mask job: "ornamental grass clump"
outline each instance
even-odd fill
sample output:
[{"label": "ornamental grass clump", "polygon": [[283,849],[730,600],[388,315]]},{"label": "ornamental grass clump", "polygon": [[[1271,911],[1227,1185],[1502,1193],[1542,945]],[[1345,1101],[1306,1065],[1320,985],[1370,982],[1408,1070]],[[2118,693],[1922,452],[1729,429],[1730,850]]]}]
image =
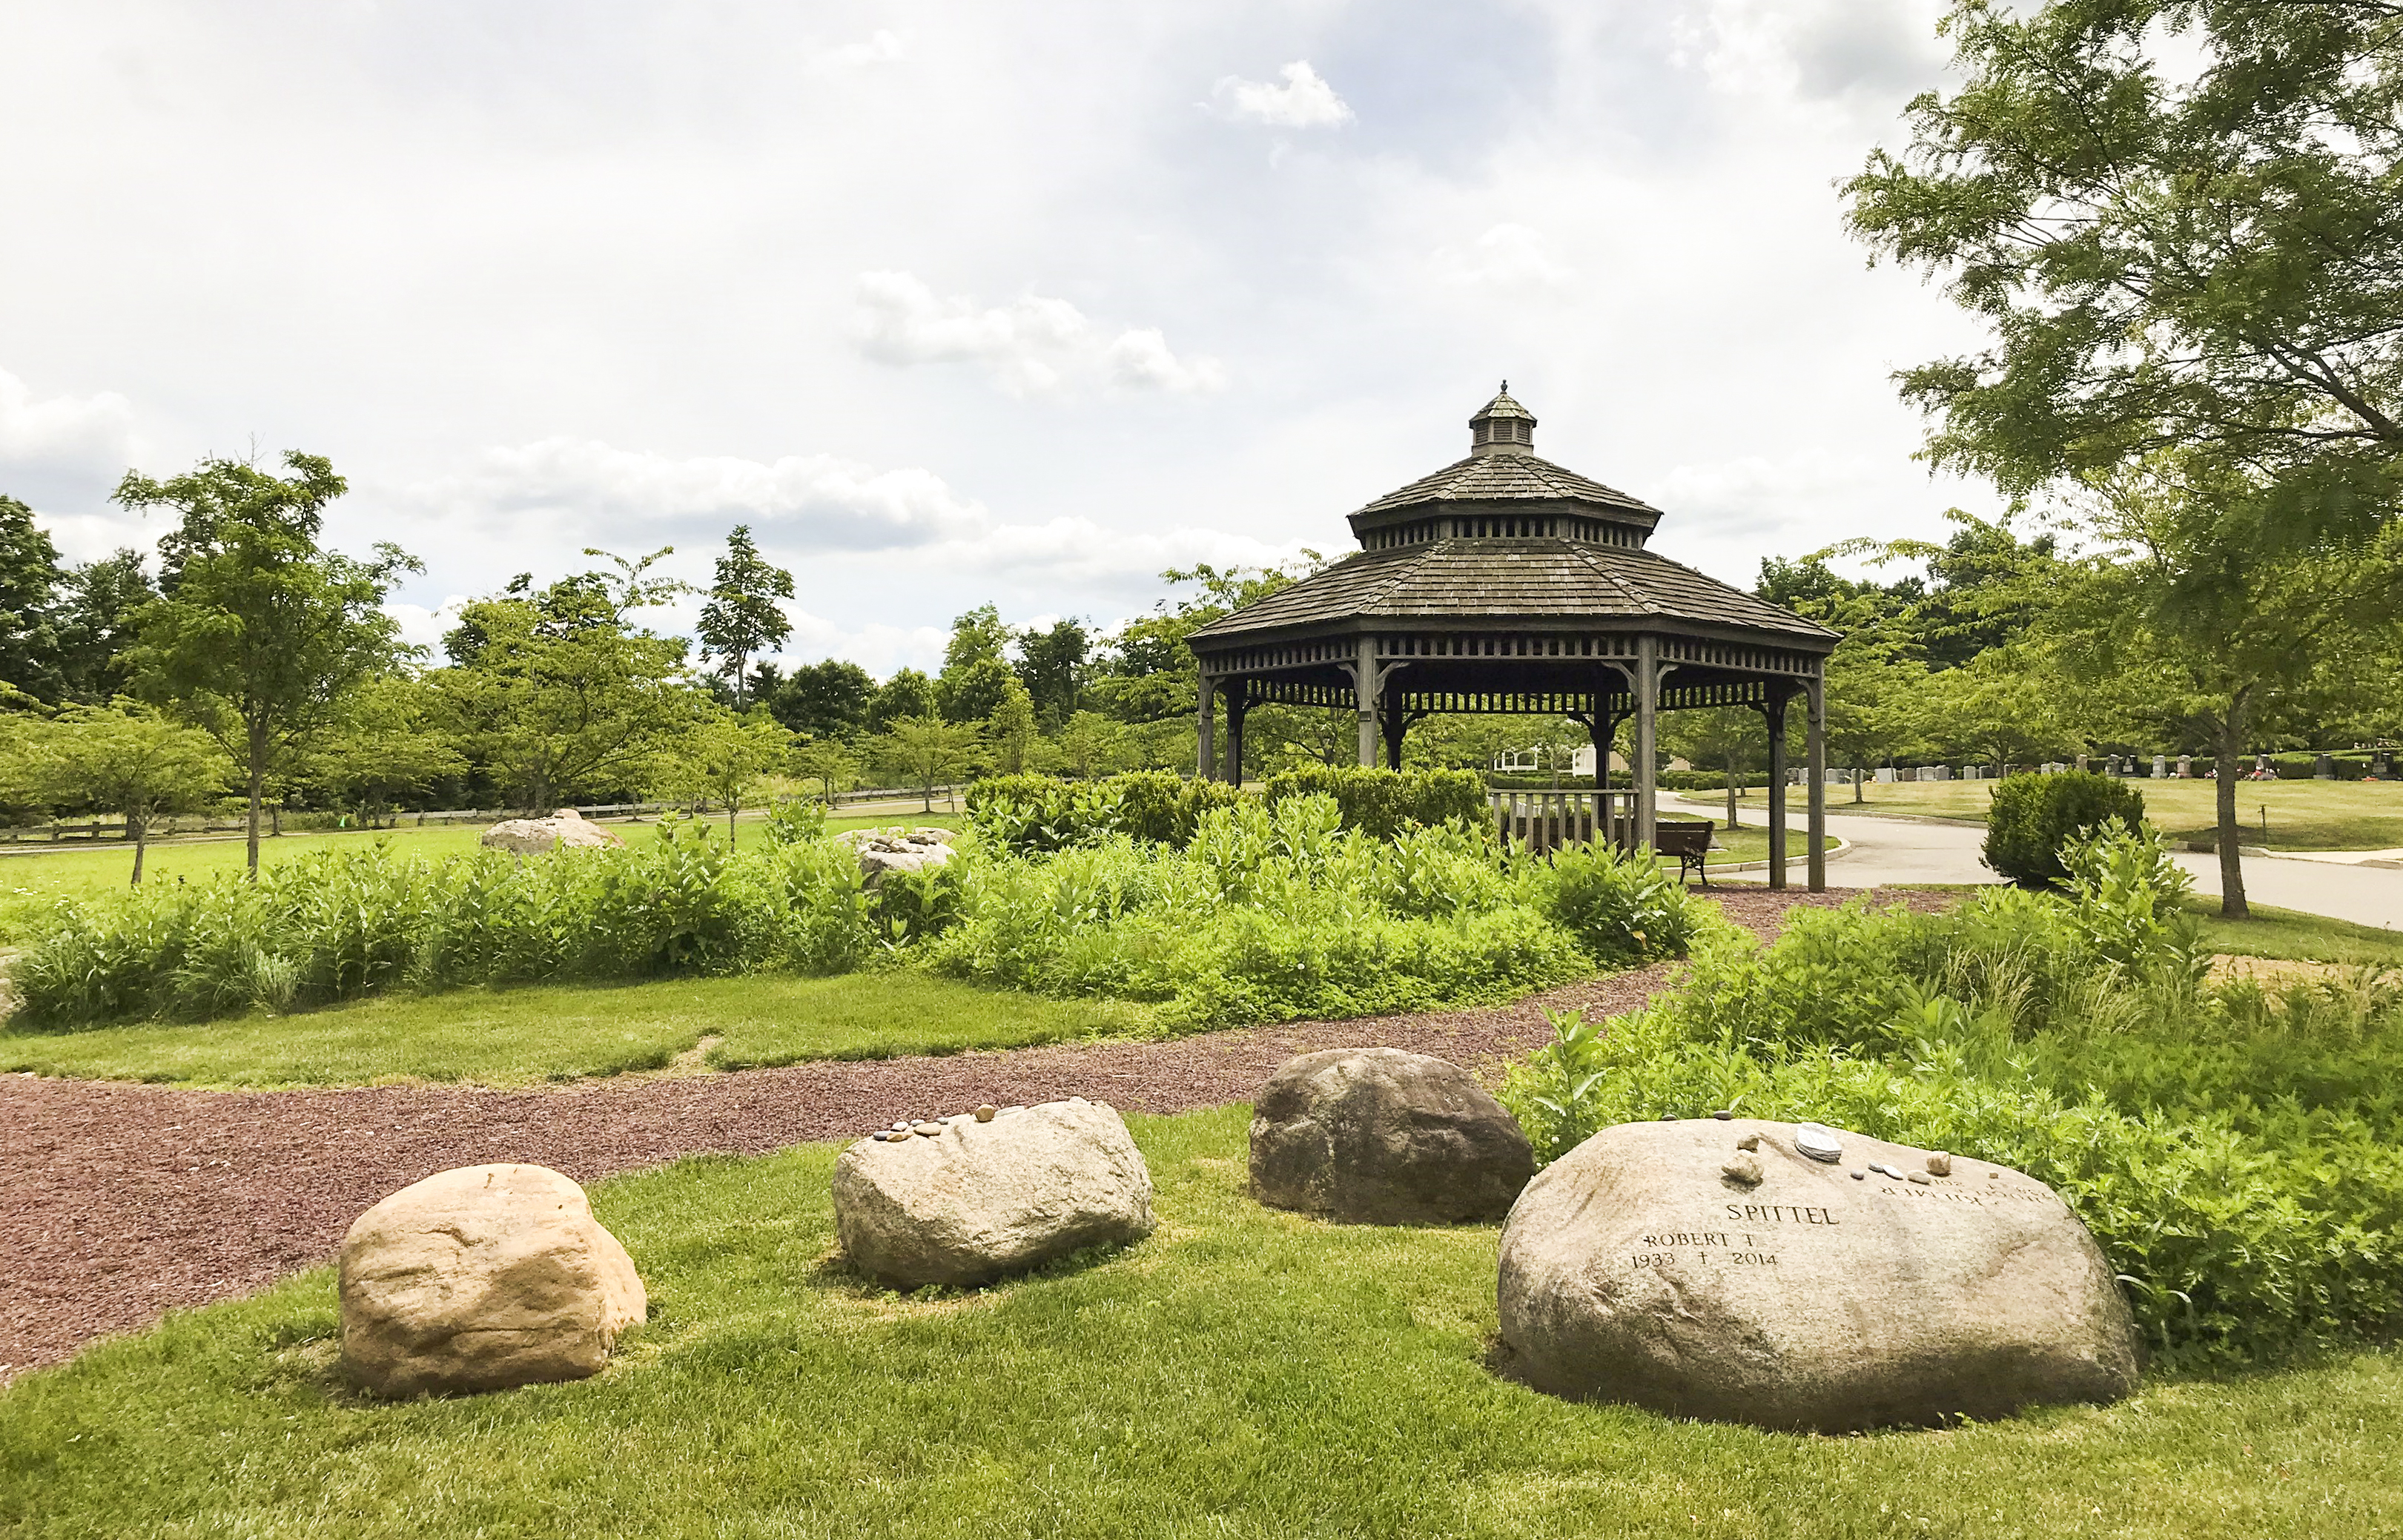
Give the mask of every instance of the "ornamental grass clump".
[{"label": "ornamental grass clump", "polygon": [[2022,1170],[2050,1184],[2079,1214],[2120,1274],[2154,1351],[2174,1360],[2265,1357],[2319,1339],[2384,1336],[2403,1325],[2403,992],[2375,971],[2266,990],[2255,981],[2204,984],[2199,942],[2168,909],[2177,887],[2154,835],[2116,830],[2072,847],[2066,895],[1991,889],[1939,915],[1855,902],[1839,910],[1794,909],[1781,937],[1766,947],[1723,921],[1706,924],[1678,989],[1596,1031],[1580,1026],[1508,1072],[1502,1098],[1529,1129],[1540,1160],[1556,1158],[1591,1130],[1621,1122],[1734,1109],[1750,1117],[1824,1121],[1883,1140],[1962,1153]]}]

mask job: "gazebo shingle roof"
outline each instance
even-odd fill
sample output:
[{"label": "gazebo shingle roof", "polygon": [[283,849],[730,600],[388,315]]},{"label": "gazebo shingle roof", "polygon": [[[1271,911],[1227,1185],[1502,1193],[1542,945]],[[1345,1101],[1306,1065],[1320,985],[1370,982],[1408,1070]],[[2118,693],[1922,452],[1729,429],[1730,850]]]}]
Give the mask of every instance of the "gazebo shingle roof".
[{"label": "gazebo shingle roof", "polygon": [[1363,506],[1357,514],[1379,514],[1424,505],[1461,502],[1563,501],[1591,505],[1657,520],[1660,511],[1634,498],[1529,453],[1467,457]]},{"label": "gazebo shingle roof", "polygon": [[1547,537],[1510,539],[1441,539],[1415,546],[1358,554],[1195,631],[1193,639],[1205,643],[1344,621],[1420,622],[1646,619],[1768,632],[1824,649],[1836,632],[1647,550]]}]

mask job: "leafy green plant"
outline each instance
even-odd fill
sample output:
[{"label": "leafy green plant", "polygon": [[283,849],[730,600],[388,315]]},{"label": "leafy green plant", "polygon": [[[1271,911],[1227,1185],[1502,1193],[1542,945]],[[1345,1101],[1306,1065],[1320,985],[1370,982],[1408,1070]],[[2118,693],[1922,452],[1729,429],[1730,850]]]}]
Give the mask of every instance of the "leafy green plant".
[{"label": "leafy green plant", "polygon": [[1554,1039],[1510,1070],[1501,1095],[1529,1137],[1539,1163],[1548,1163],[1562,1157],[1604,1125],[1605,1100],[1599,1092],[1610,1071],[1604,1049],[1608,1025],[1585,1020],[1580,1011],[1544,1011]]},{"label": "leafy green plant", "polygon": [[2066,886],[2070,876],[2060,853],[2069,839],[2112,822],[2134,831],[2144,821],[2144,801],[2141,793],[2126,782],[2087,771],[2070,771],[2052,775],[2023,773],[2007,776],[1993,786],[1983,853],[1986,864],[2001,875],[2024,886]]}]

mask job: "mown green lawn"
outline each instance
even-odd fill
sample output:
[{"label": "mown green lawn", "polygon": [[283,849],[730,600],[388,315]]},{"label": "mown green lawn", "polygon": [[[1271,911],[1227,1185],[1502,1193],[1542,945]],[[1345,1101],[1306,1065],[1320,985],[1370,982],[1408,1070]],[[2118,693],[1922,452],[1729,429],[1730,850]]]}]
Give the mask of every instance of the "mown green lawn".
[{"label": "mown green lawn", "polygon": [[[2284,850],[2379,850],[2403,848],[2403,782],[2327,782],[2299,781],[2241,782],[2236,787],[2243,844]],[[1867,784],[1865,804],[1854,804],[1850,787],[1828,787],[1827,809],[1833,814],[1904,814],[1984,821],[1993,782]],[[2215,825],[2215,782],[2139,779],[2130,783],[2143,795],[2148,818],[2169,837],[2180,842],[2210,837]],[[1746,800],[1746,817],[1765,817],[1757,789]]]},{"label": "mown green lawn", "polygon": [[[115,843],[80,848],[70,840],[57,845],[0,843],[0,945],[21,945],[37,931],[43,914],[61,897],[84,898],[117,892],[130,885],[133,856],[132,846]],[[465,824],[420,827],[405,823],[396,829],[303,834],[261,839],[262,867],[319,849],[355,847],[380,839],[390,840],[399,853],[438,857],[475,851],[485,825]],[[239,836],[154,842],[145,860],[145,882],[189,881],[246,869],[247,843]],[[957,826],[961,819],[939,812],[932,816],[847,817],[828,820],[829,830],[899,825]],[[630,840],[646,837],[657,824],[609,821],[607,825]],[[755,838],[756,814],[737,819],[738,840]],[[722,817],[713,823],[721,833],[726,828]]]},{"label": "mown green lawn", "polygon": [[205,1087],[258,1089],[420,1080],[507,1086],[657,1069],[715,1035],[705,1062],[724,1070],[818,1059],[862,1059],[1017,1047],[1093,1036],[1140,1034],[1155,1030],[1151,1010],[1120,1001],[1053,1001],[896,969],[814,979],[778,975],[662,980],[618,987],[554,986],[390,997],[281,1017],[258,1015],[208,1023],[132,1025],[63,1034],[0,1032],[0,1070],[90,1078],[120,1078]]},{"label": "mown green lawn", "polygon": [[2257,904],[2251,905],[2251,918],[2239,922],[2220,918],[2217,898],[2188,895],[2183,906],[2202,919],[2205,938],[2214,951],[2276,959],[2303,960],[2403,968],[2403,933]]},{"label": "mown green lawn", "polygon": [[598,1186],[596,1211],[627,1244],[649,1287],[653,1317],[597,1380],[468,1398],[387,1405],[355,1398],[336,1376],[333,1279],[321,1268],[250,1299],[185,1313],[0,1393],[0,1529],[18,1536],[1695,1536],[1818,1540],[1892,1536],[2350,1537],[2403,1533],[2403,1361],[2378,1352],[2225,1379],[2160,1378],[2118,1407],[2061,1408],[1961,1430],[1825,1438],[1670,1421],[1638,1410],[1558,1402],[1489,1375],[1496,1231],[1341,1228],[1257,1208],[1243,1194],[1246,1107],[1132,1122],[1157,1183],[1158,1234],[1128,1252],[969,1297],[905,1298],[862,1285],[836,1266],[827,1182],[835,1148],[807,1145],[760,1158],[698,1158]]}]

